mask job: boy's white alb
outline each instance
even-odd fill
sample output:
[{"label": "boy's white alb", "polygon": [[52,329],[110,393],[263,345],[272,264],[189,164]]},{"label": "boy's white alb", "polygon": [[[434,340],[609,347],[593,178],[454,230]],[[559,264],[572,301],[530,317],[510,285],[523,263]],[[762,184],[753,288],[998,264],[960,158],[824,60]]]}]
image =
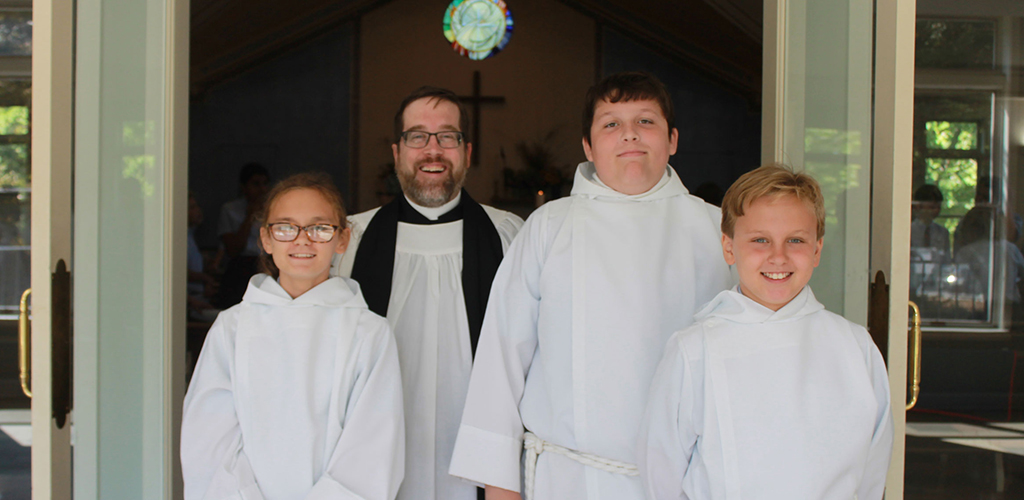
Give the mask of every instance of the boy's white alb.
[{"label": "boy's white alb", "polygon": [[715,499],[732,500],[758,498],[872,500],[882,497],[893,441],[888,380],[883,359],[865,329],[825,310],[807,286],[793,300],[775,312],[732,290],[722,292],[697,314],[697,323],[671,337],[654,380],[638,444],[639,469],[649,499]]},{"label": "boy's white alb", "polygon": [[[473,481],[519,492],[524,427],[545,441],[574,450],[622,462],[635,463],[635,441],[651,378],[670,333],[691,324],[695,310],[729,285],[730,276],[720,254],[720,211],[688,193],[671,167],[656,187],[644,194],[628,196],[599,184],[591,162],[578,167],[571,196],[546,204],[532,214],[509,249],[494,280],[450,473]],[[535,499],[643,499],[639,478],[600,471],[554,453],[543,453],[538,460]]]},{"label": "boy's white alb", "polygon": [[186,499],[220,498],[393,499],[404,474],[404,430],[400,374],[394,340],[386,321],[368,310],[355,281],[333,277],[294,299],[273,279],[263,274],[252,277],[241,303],[221,313],[208,334],[184,402],[181,453]]},{"label": "boy's white alb", "polygon": [[[398,223],[392,285],[387,316],[397,342],[404,387],[407,436],[405,478],[398,496],[399,500],[476,500],[476,487],[447,474],[448,468],[465,401],[472,361],[470,334],[461,280],[463,264],[463,220],[433,225]],[[375,209],[349,217],[353,237],[344,255],[335,257],[331,275],[350,276],[354,259],[367,226],[379,209]],[[513,214],[481,204],[496,229],[505,250],[522,224],[522,220]],[[410,204],[428,218],[434,219],[455,207],[461,199],[461,194],[438,210]]]}]

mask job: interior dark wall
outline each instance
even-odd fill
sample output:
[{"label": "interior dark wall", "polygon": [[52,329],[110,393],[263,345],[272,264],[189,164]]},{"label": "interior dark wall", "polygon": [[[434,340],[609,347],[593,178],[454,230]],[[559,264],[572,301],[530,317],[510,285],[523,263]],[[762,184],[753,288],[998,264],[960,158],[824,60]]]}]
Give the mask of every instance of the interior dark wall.
[{"label": "interior dark wall", "polygon": [[351,75],[353,25],[347,24],[208,91],[190,104],[189,185],[204,210],[205,220],[196,233],[199,246],[207,247],[217,245],[217,222],[221,205],[239,196],[237,177],[240,167],[250,161],[260,162],[268,168],[273,179],[279,179],[292,173],[319,169],[331,174],[343,195],[349,194]]},{"label": "interior dark wall", "polygon": [[655,75],[666,85],[672,96],[675,115],[675,125],[679,132],[677,153],[670,158],[670,164],[677,170],[683,183],[691,191],[708,182],[716,184],[724,191],[742,174],[757,167],[760,163],[761,117],[759,106],[734,93],[727,91],[693,71],[666,58],[623,35],[611,29],[603,29],[603,71],[605,75],[621,71],[648,71]]},{"label": "interior dark wall", "polygon": [[[523,143],[546,146],[553,167],[559,167],[569,179],[577,163],[584,160],[580,131],[580,106],[587,88],[594,83],[596,43],[594,20],[562,3],[545,0],[517,0],[509,5],[515,23],[511,41],[500,53],[484,60],[473,61],[456,53],[441,32],[446,2],[435,4],[418,0],[392,0],[363,15],[360,29],[359,210],[367,210],[387,201],[377,194],[383,191],[381,177],[392,163],[393,114],[404,97],[422,84],[448,88],[462,96],[471,95],[474,72],[480,73],[482,95],[501,96],[505,102],[480,106],[480,137],[471,138],[477,161],[469,170],[464,187],[480,203],[497,204],[515,194],[504,190],[504,167],[522,171],[527,167],[516,146]],[[516,208],[500,203],[500,207],[511,210]],[[525,207],[533,208],[532,197]]]},{"label": "interior dark wall", "polygon": [[[486,91],[507,97],[504,105],[485,107],[486,164],[494,164],[502,143],[515,164],[514,142],[538,135],[537,129],[561,125],[568,131],[554,147],[559,156],[582,160],[578,137],[578,104],[592,79],[593,57],[601,57],[604,74],[628,70],[647,70],[662,78],[672,93],[680,137],[677,154],[670,160],[690,190],[710,181],[725,190],[735,178],[760,163],[760,114],[756,105],[708,80],[696,72],[612,30],[604,29],[600,54],[594,54],[593,34],[574,33],[571,44],[548,41],[558,30],[527,29],[541,21],[533,15],[533,2],[521,3],[516,34],[507,52],[483,62],[466,62],[441,43],[436,59],[467,67],[462,71],[412,68],[394,64],[394,41],[362,40],[363,52],[380,47],[382,54],[363,53],[360,79],[365,80],[361,98],[362,117],[360,158],[367,166],[390,161],[390,149],[380,145],[380,136],[390,134],[390,111],[409,89],[426,82],[448,86],[464,94],[473,70],[481,70]],[[350,183],[350,117],[354,25],[347,24],[211,89],[194,99],[190,108],[190,184],[204,211],[206,220],[196,233],[200,247],[217,245],[216,225],[221,205],[238,196],[237,175],[240,166],[253,160],[265,164],[275,179],[303,170],[325,170],[331,174],[348,201],[353,201]],[[476,168],[471,184],[487,202],[498,181],[499,169]],[[420,26],[437,36],[436,12],[415,10],[413,26]],[[363,168],[361,190],[375,190],[375,169]],[[530,66],[546,69],[540,72],[563,83],[556,86],[540,77],[523,78]],[[539,109],[549,113],[566,106],[566,120],[535,116]],[[364,38],[374,19],[390,11],[384,9],[363,20]],[[571,9],[559,8],[559,14],[566,19],[587,19]],[[375,205],[372,194],[361,193],[367,207]],[[413,28],[388,27],[386,33],[402,33]],[[550,47],[574,47],[555,56]],[[548,71],[553,63],[564,73]],[[543,97],[559,105],[536,102]],[[569,94],[551,91],[574,88]],[[524,102],[516,101],[519,94],[528,96]],[[572,76],[573,85],[566,85],[566,77]]]}]

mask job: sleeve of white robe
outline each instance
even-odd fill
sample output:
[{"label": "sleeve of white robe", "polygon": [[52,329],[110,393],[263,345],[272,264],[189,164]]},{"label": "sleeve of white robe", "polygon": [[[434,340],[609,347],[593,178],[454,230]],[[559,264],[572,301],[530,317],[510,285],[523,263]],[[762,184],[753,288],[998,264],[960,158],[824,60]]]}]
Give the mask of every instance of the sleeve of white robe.
[{"label": "sleeve of white robe", "polygon": [[468,389],[467,399],[449,470],[451,474],[478,483],[515,491],[520,490],[520,461],[524,428],[518,408],[524,391],[526,374],[529,370],[537,345],[537,326],[540,296],[539,284],[542,267],[541,249],[545,211],[542,207],[526,222],[506,253],[493,282]]},{"label": "sleeve of white robe", "polygon": [[868,336],[868,346],[866,360],[872,379],[872,383],[879,409],[876,418],[875,427],[865,469],[864,476],[858,489],[858,498],[862,500],[882,499],[892,452],[894,435],[888,375],[881,355]]},{"label": "sleeve of white robe", "polygon": [[371,314],[364,314],[364,320],[360,321],[360,330],[373,332],[363,338],[358,348],[355,363],[361,368],[350,394],[343,430],[326,472],[314,485],[306,499],[369,500],[393,500],[404,476],[405,431],[401,379],[396,344],[386,320]]},{"label": "sleeve of white robe", "polygon": [[666,346],[665,353],[652,381],[645,413],[638,437],[637,453],[638,467],[647,498],[653,500],[688,500],[682,489],[682,482],[692,456],[698,435],[694,427],[694,412],[699,410],[695,405],[698,395],[695,390],[691,368],[681,347],[680,332],[671,337]]},{"label": "sleeve of white robe", "polygon": [[505,213],[505,216],[500,221],[495,223],[495,227],[502,243],[502,251],[507,254],[509,246],[523,226],[524,222],[520,217],[510,213]]},{"label": "sleeve of white robe", "polygon": [[184,481],[184,496],[186,500],[229,499],[262,500],[263,496],[257,485],[245,451],[233,398],[232,380],[234,344],[233,346],[234,317],[230,311],[220,315],[210,330],[196,366],[184,403],[181,436],[181,458]]}]

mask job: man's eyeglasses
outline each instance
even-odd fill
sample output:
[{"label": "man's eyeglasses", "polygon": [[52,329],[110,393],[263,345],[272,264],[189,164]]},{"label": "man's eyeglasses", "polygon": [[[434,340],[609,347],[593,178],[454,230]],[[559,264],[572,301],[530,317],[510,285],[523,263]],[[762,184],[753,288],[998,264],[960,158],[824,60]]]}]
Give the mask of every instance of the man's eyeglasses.
[{"label": "man's eyeglasses", "polygon": [[325,224],[315,224],[302,227],[288,223],[273,223],[267,225],[271,235],[276,241],[283,242],[291,242],[297,239],[300,231],[304,231],[311,242],[323,243],[331,241],[340,226]]},{"label": "man's eyeglasses", "polygon": [[464,133],[455,131],[447,131],[432,133],[421,131],[406,131],[401,134],[404,143],[407,147],[418,149],[426,147],[429,142],[431,136],[435,136],[440,147],[447,149],[451,149],[459,147],[462,143]]}]

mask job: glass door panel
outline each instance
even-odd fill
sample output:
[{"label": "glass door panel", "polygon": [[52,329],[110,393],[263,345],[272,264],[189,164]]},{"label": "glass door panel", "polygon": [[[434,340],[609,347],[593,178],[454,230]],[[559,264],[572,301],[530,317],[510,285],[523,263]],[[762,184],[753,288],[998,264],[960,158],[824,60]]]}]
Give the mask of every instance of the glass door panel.
[{"label": "glass door panel", "polygon": [[75,405],[74,496],[78,500],[120,498],[177,498],[182,494],[177,449],[180,408],[184,387],[186,194],[187,144],[183,131],[187,118],[188,0],[103,0],[79,5],[76,15],[75,129],[74,311],[74,401]]},{"label": "glass door panel", "polygon": [[909,499],[1024,498],[1024,346],[1024,309],[1020,293],[1024,271],[1024,154],[1024,82],[1021,71],[1024,58],[1024,8],[1018,1],[949,2],[938,0],[918,0],[916,30],[916,86],[914,99],[910,271],[909,295],[921,308],[923,331],[921,394],[917,406],[907,413],[905,496]]},{"label": "glass door panel", "polygon": [[0,340],[5,347],[0,353],[0,410],[28,408],[30,401],[22,392],[19,377],[18,360],[17,323],[21,296],[30,286],[31,211],[31,175],[29,158],[30,136],[30,79],[0,79]]},{"label": "glass door panel", "polygon": [[787,21],[785,36],[784,79],[785,85],[781,127],[782,147],[773,158],[812,174],[821,184],[826,200],[826,224],[824,252],[810,284],[816,296],[828,309],[862,325],[867,322],[871,137],[871,27],[873,10],[870,3],[845,0],[799,0],[785,2]]},{"label": "glass door panel", "polygon": [[29,498],[31,491],[31,444],[32,440],[30,408],[31,400],[23,393],[20,379],[18,329],[19,306],[23,292],[30,287],[31,240],[31,200],[30,131],[32,31],[31,10],[26,2],[13,4],[0,2],[0,498]]}]

